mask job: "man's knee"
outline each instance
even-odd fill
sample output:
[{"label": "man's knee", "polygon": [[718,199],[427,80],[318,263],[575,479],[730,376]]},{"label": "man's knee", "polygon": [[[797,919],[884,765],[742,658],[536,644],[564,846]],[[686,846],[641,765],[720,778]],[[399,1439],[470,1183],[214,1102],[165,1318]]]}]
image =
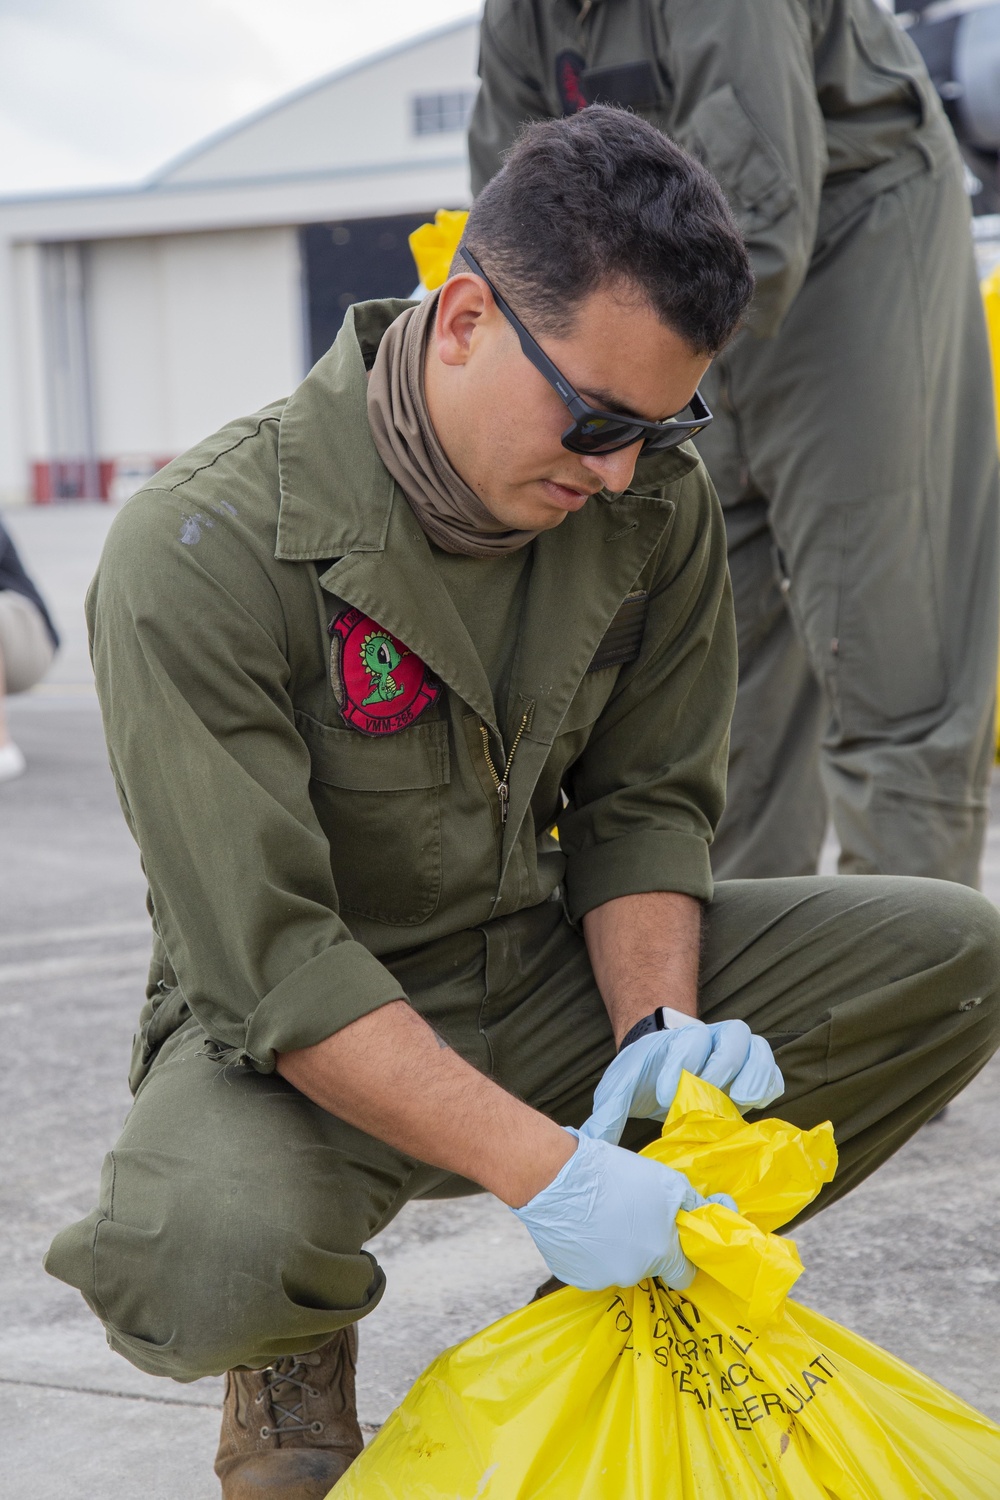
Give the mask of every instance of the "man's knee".
[{"label": "man's knee", "polygon": [[353,1244],[337,1245],[338,1235],[328,1235],[326,1247],[296,1223],[281,1195],[250,1187],[215,1192],[204,1180],[191,1195],[161,1180],[155,1202],[140,1190],[125,1188],[116,1154],[109,1158],[101,1208],[56,1236],[45,1261],[47,1271],[78,1289],[105,1326],[110,1345],[145,1372],[187,1382],[241,1365],[260,1367],[285,1354],[316,1349],[337,1329],[367,1313],[381,1297],[385,1278],[373,1257]]},{"label": "man's knee", "polygon": [[900,881],[908,888],[914,924],[923,933],[925,941],[939,944],[944,955],[954,955],[982,985],[992,990],[1000,986],[1000,910],[978,891],[954,882],[919,877]]},{"label": "man's knee", "polygon": [[984,1042],[991,1034],[993,1047],[1000,1045],[1000,911],[979,892],[953,882],[924,879],[900,879],[892,881],[904,912],[907,944],[919,959],[937,997],[940,1014],[967,1017]]},{"label": "man's knee", "polygon": [[1000,1045],[1000,910],[979,892],[955,885],[948,885],[949,898],[954,910],[953,921],[963,932],[970,992],[958,1000],[958,1010],[963,1013],[973,1012],[992,1033],[994,1047]]}]

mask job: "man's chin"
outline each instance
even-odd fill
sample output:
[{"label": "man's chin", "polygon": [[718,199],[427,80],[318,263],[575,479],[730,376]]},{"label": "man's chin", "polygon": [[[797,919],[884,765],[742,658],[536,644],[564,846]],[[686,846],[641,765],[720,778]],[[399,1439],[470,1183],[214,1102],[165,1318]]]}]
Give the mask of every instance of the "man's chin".
[{"label": "man's chin", "polygon": [[546,480],[539,480],[517,487],[512,495],[494,501],[485,495],[481,495],[481,499],[493,516],[505,526],[513,530],[543,531],[553,529],[562,523],[568,515],[581,509],[592,496]]},{"label": "man's chin", "polygon": [[559,508],[548,504],[540,504],[535,507],[535,517],[529,524],[531,529],[540,531],[552,529],[559,526],[571,514],[571,510]]},{"label": "man's chin", "polygon": [[487,507],[498,521],[511,530],[539,532],[553,529],[562,523],[570,513],[569,509],[558,508],[540,497],[536,500],[533,496],[530,505],[523,502],[516,506],[495,508],[487,503]]},{"label": "man's chin", "polygon": [[534,512],[529,518],[525,518],[518,522],[518,529],[540,532],[556,528],[566,520],[570,512],[550,506],[540,505],[534,508]]}]

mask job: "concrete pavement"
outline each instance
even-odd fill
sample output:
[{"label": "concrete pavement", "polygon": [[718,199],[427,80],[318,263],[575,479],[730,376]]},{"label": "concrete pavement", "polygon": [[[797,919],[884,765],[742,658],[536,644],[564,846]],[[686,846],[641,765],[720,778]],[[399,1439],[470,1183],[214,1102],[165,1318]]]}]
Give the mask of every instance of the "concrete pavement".
[{"label": "concrete pavement", "polygon": [[[0,789],[0,1023],[7,1062],[0,1199],[0,1493],[22,1500],[84,1500],[103,1494],[152,1500],[209,1500],[219,1493],[210,1469],[218,1428],[219,1381],[177,1386],[145,1377],[107,1350],[99,1326],[76,1295],[41,1273],[40,1257],[54,1230],[92,1208],[101,1160],[129,1107],[124,1068],[141,996],[148,945],[139,859],[120,814],[107,768],[82,628],[81,601],[111,515],[106,506],[69,506],[9,513],[4,517],[55,612],[67,644],[44,685],[9,703],[12,731],[29,759],[29,775]],[[863,1187],[796,1234],[807,1272],[797,1289],[798,1298],[882,1344],[1000,1420],[1000,1330],[997,1138],[1000,1127],[1000,1064],[994,1063],[954,1105]],[[545,1271],[530,1241],[503,1206],[486,1197],[409,1206],[373,1246],[388,1274],[388,1294],[361,1330],[360,1415],[373,1431],[433,1354],[526,1300]],[[1000,819],[991,831],[986,889],[1000,900]]]}]

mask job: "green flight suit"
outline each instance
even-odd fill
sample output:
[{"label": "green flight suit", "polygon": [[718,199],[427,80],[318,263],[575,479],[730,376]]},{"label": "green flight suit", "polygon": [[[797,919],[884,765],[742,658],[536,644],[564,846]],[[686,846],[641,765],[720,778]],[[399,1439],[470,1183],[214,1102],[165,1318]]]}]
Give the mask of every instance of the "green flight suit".
[{"label": "green flight suit", "polygon": [[[147,872],[156,944],[130,1078],[136,1102],[105,1168],[98,1209],[56,1236],[46,1266],[82,1291],[118,1350],[144,1370],[186,1379],[313,1348],[378,1302],[385,1278],[364,1244],[411,1198],[474,1191],[314,1107],[274,1071],[276,1053],[311,1044],[404,995],[468,1061],[564,1124],[581,1124],[615,1045],[577,924],[586,911],[624,893],[666,889],[709,900],[701,1004],[706,1017],[743,1016],[772,1039],[787,1078],[782,1112],[803,1125],[834,1119],[842,1164],[822,1203],[857,1183],[975,1073],[999,1041],[1000,915],[975,891],[915,880],[736,881],[713,889],[707,849],[721,806],[736,663],[722,515],[703,467],[690,449],[659,456],[622,496],[601,496],[533,543],[514,650],[500,711],[453,598],[473,599],[449,560],[450,593],[411,509],[378,458],[366,416],[366,369],[399,302],[355,308],[334,346],[287,401],[232,425],[164,469],[115,519],[87,607],[113,774]],[[506,823],[492,772],[510,756]],[[640,1146],[657,1127],[635,1122],[626,1141]]]},{"label": "green flight suit", "polygon": [[569,114],[589,102],[621,103],[638,111],[705,163],[722,184],[746,237],[758,282],[748,330],[718,359],[702,387],[716,420],[698,444],[725,508],[739,637],[740,685],[732,729],[728,803],[712,853],[717,877],[791,875],[815,871],[829,812],[840,841],[842,872],[922,874],[977,884],[993,755],[998,609],[998,481],[990,370],[957,147],[919,55],[890,15],[862,0],[487,0],[481,35],[480,90],[469,133],[474,192],[495,172],[521,121]]}]

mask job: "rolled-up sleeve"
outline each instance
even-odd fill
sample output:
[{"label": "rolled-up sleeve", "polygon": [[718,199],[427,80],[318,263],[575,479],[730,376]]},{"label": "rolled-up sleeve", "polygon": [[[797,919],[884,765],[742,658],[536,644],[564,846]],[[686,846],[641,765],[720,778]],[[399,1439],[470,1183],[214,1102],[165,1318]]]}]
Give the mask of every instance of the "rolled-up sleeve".
[{"label": "rolled-up sleeve", "polygon": [[570,804],[559,817],[559,840],[567,860],[566,893],[572,919],[616,897],[650,891],[677,891],[707,901],[713,890],[708,847],[724,807],[729,728],[736,688],[737,649],[722,511],[701,465],[677,485],[674,524],[654,566],[641,654],[634,665],[624,668],[584,750],[563,783]]},{"label": "rolled-up sleeve", "polygon": [[87,604],[93,659],[113,772],[127,820],[141,850],[156,925],[188,1005],[209,1036],[265,1072],[273,1069],[277,1054],[312,1044],[402,994],[398,983],[373,955],[354,939],[339,916],[328,843],[310,803],[310,754],[294,725],[284,606],[273,578],[223,514],[206,522],[200,540],[175,493],[147,490],[130,502],[113,525]]}]

